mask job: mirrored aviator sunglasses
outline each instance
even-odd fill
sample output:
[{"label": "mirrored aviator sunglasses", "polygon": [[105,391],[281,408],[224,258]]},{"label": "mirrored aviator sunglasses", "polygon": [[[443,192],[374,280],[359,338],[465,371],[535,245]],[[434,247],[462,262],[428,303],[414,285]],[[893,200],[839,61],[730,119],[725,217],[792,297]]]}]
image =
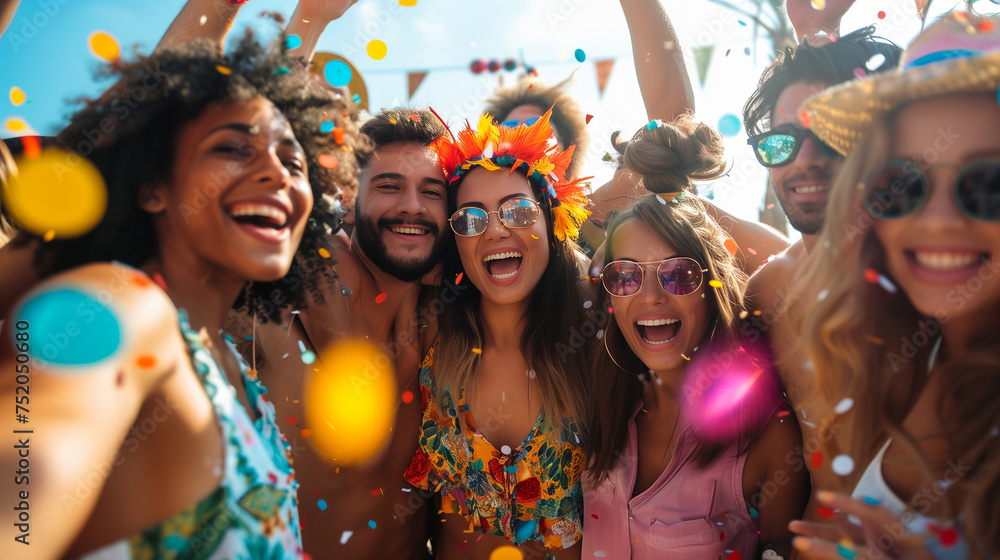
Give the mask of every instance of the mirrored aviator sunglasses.
[{"label": "mirrored aviator sunglasses", "polygon": [[[889,160],[869,175],[864,203],[869,213],[875,218],[888,219],[897,219],[905,217],[917,211],[929,197],[929,182],[925,172],[912,162],[901,160]],[[974,162],[960,169],[955,178],[952,191],[954,203],[963,214],[972,219],[987,222],[1000,222],[1000,160]],[[947,163],[926,167],[950,167]]]},{"label": "mirrored aviator sunglasses", "polygon": [[499,210],[486,212],[483,208],[473,207],[461,208],[455,212],[449,220],[451,227],[455,234],[466,237],[479,235],[485,232],[488,227],[490,214],[496,214],[501,223],[508,228],[527,228],[535,224],[539,215],[539,204],[533,200],[525,198],[515,198],[506,201],[500,205]]},{"label": "mirrored aviator sunglasses", "polygon": [[604,267],[601,277],[604,288],[613,296],[624,297],[635,295],[642,287],[645,269],[650,266],[655,266],[659,286],[665,293],[678,296],[688,295],[697,291],[702,286],[704,269],[691,257],[675,257],[666,260],[649,262],[613,261]]},{"label": "mirrored aviator sunglasses", "polygon": [[821,154],[829,158],[840,157],[836,151],[820,139],[810,130],[800,127],[788,127],[759,134],[749,138],[747,142],[752,148],[759,163],[766,167],[779,167],[794,161],[805,139],[811,137]]}]

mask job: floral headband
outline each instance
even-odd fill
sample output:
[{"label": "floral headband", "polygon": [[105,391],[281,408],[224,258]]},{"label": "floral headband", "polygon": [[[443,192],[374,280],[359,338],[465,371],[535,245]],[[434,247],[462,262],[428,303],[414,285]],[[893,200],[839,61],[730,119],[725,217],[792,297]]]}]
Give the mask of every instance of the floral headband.
[{"label": "floral headband", "polygon": [[496,124],[490,114],[483,114],[475,130],[469,125],[457,135],[439,137],[430,146],[438,156],[445,174],[451,185],[475,166],[494,171],[510,166],[511,172],[520,171],[540,185],[544,205],[551,209],[553,220],[553,234],[561,240],[578,238],[580,226],[591,213],[587,208],[589,201],[582,183],[591,177],[567,181],[565,177],[575,146],[561,152],[552,137],[549,121],[552,111],[551,107],[545,114],[529,126],[509,127]]}]

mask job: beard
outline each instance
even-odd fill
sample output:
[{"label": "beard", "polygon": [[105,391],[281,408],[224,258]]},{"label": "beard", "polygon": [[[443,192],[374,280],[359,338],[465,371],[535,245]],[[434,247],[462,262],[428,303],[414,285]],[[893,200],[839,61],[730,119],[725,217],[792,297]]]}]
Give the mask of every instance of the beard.
[{"label": "beard", "polygon": [[[440,235],[439,229],[433,222],[421,220],[405,220],[401,218],[391,219],[384,218],[376,221],[356,211],[356,237],[361,250],[379,269],[404,282],[416,281],[429,272],[441,261],[448,239],[447,235]],[[418,225],[426,227],[435,240],[429,255],[423,258],[417,257],[398,258],[390,255],[381,234],[383,230],[396,225]]]}]

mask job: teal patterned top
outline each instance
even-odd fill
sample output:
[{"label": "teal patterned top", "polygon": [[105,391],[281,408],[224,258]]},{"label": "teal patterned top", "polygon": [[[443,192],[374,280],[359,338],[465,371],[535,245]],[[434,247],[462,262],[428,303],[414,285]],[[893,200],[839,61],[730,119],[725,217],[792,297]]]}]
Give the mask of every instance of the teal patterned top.
[{"label": "teal patterned top", "polygon": [[266,388],[256,379],[248,376],[246,365],[226,334],[227,345],[239,364],[248,399],[257,410],[260,417],[253,422],[238,400],[235,391],[205,346],[201,335],[190,328],[186,311],[179,310],[181,331],[189,349],[191,361],[215,410],[225,443],[225,459],[224,474],[217,490],[191,507],[150,528],[84,556],[84,560],[153,559],[178,560],[281,560],[302,558],[301,536],[297,505],[297,483],[289,461],[290,447],[276,425],[274,406],[265,399]]}]

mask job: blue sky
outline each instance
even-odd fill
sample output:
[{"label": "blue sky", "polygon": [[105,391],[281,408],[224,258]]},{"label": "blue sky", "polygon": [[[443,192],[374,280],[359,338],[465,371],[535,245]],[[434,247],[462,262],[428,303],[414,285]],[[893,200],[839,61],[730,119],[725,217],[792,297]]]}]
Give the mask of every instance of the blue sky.
[{"label": "blue sky", "polygon": [[[341,19],[332,23],[320,41],[319,49],[344,55],[357,65],[366,82],[374,109],[398,104],[436,107],[454,126],[477,116],[489,91],[502,80],[510,84],[521,71],[474,75],[467,69],[472,59],[523,59],[537,67],[543,79],[559,81],[578,71],[572,90],[586,112],[595,115],[589,126],[593,141],[589,173],[605,179],[611,171],[597,159],[608,148],[610,132],[622,130],[629,134],[647,122],[633,68],[628,30],[619,3],[613,0],[515,0],[487,3],[464,0],[419,0],[414,7],[401,7],[396,0],[362,0]],[[24,0],[0,44],[0,136],[23,135],[6,127],[9,118],[19,118],[40,134],[55,134],[72,110],[71,99],[98,94],[108,84],[95,82],[93,75],[101,61],[86,46],[90,33],[101,30],[116,38],[124,53],[149,53],[184,4],[184,0],[141,2],[121,0]],[[715,127],[725,115],[738,114],[771,57],[769,40],[752,41],[752,32],[726,10],[706,0],[666,1],[679,35],[696,89],[697,117]],[[716,188],[720,202],[739,215],[755,218],[765,180],[741,133],[726,140],[735,171]],[[880,34],[904,45],[920,30],[912,0],[860,0],[844,19],[843,32],[876,22]],[[292,14],[294,0],[251,0],[235,22],[234,34],[251,24],[270,35],[274,28],[256,16],[263,10]],[[691,48],[711,43],[716,46],[704,88],[698,87]],[[617,60],[604,96],[598,96],[593,60]],[[411,101],[407,99],[407,71],[430,72]],[[389,53],[378,62],[365,55],[364,46],[374,38],[385,42]],[[8,93],[15,86],[25,91],[27,103],[13,106]],[[933,0],[932,16],[954,7],[956,1]],[[583,64],[573,58],[576,48],[587,53]],[[747,0],[734,0],[735,5],[748,5]],[[884,11],[888,17],[878,20],[877,12]],[[977,3],[994,8],[987,0]]]}]

